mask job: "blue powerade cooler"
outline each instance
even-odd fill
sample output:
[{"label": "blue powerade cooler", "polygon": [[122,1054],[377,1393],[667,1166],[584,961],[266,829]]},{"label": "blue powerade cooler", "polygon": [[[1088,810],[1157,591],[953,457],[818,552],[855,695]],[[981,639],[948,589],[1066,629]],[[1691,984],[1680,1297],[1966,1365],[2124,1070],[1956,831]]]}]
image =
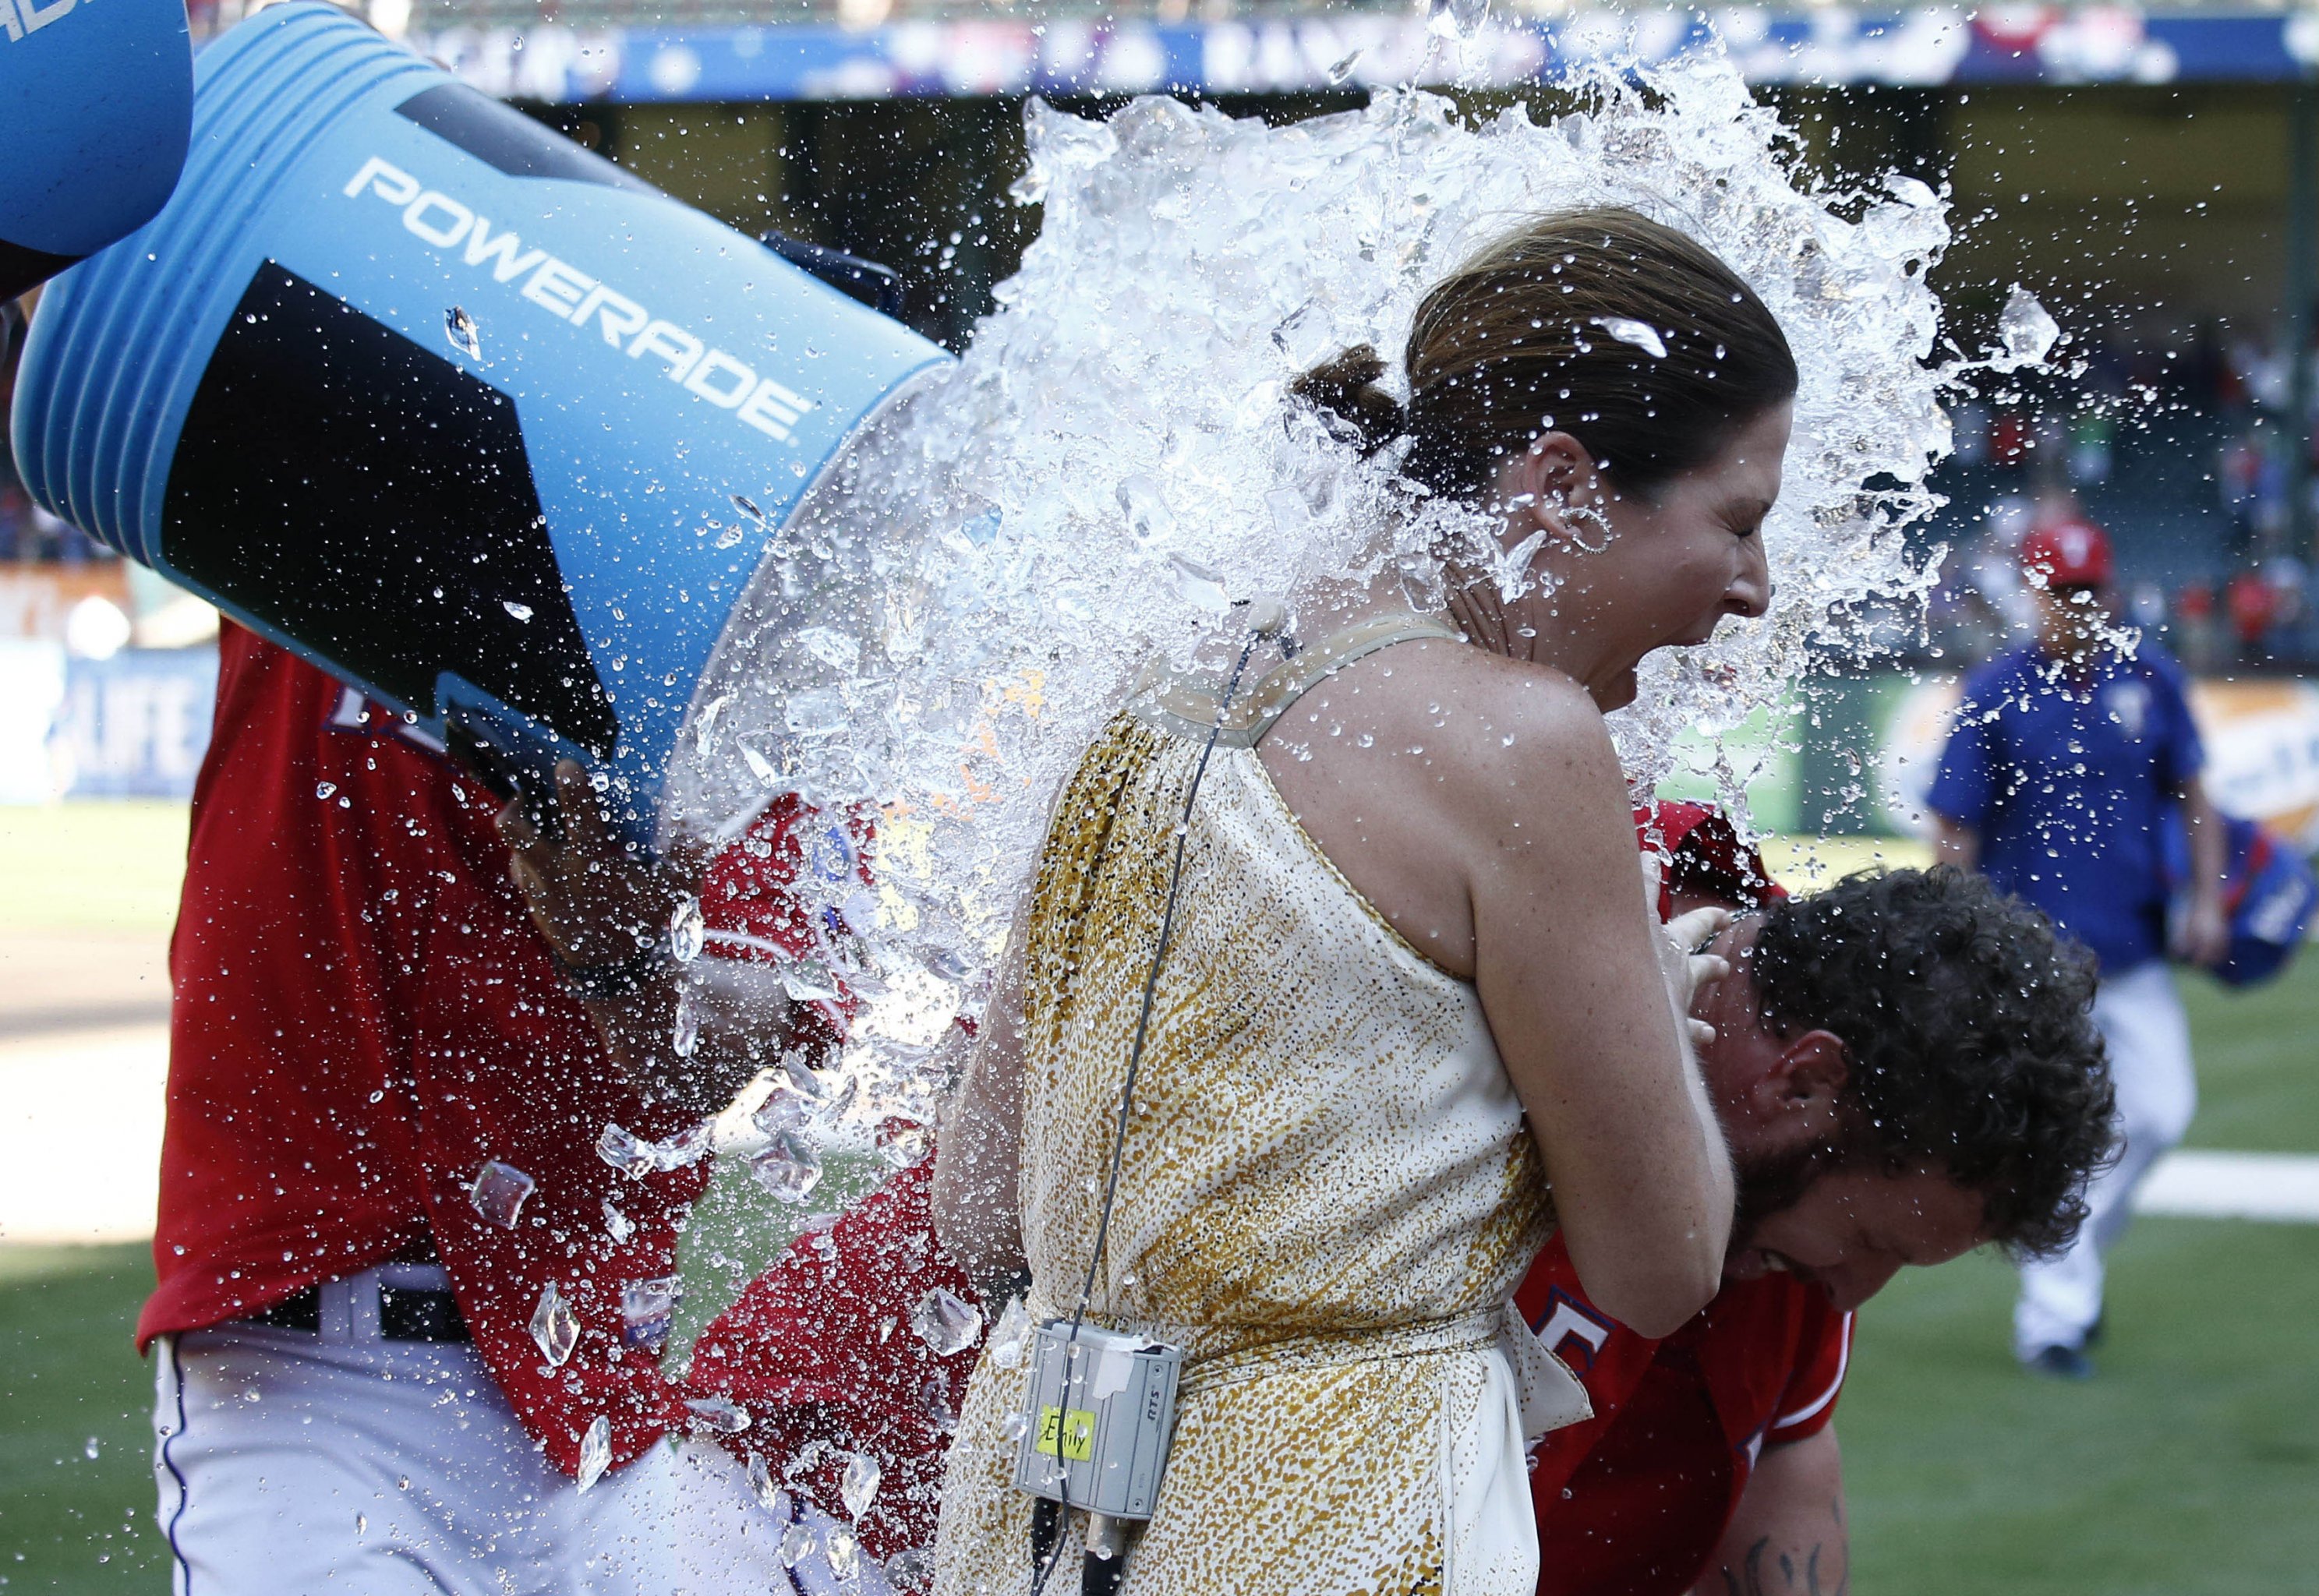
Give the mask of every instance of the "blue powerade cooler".
[{"label": "blue powerade cooler", "polygon": [[292,3],[259,12],[199,58],[192,153],[174,198],[149,226],[59,277],[35,317],[17,389],[12,434],[23,480],[48,508],[414,719],[509,787],[540,791],[553,758],[566,753],[607,772],[627,793],[630,834],[647,841],[690,699],[736,600],[809,485],[865,419],[945,354],[918,335],[322,5]]},{"label": "blue powerade cooler", "polygon": [[167,200],[185,158],[192,104],[191,50],[184,0],[0,0],[0,125],[6,132],[5,176],[0,178],[0,300],[8,300],[146,223]]}]

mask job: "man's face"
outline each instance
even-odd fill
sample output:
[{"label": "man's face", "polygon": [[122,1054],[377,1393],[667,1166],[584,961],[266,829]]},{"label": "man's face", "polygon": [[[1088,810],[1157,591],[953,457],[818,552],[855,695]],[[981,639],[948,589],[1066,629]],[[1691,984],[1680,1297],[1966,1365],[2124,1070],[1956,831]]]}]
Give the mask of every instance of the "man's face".
[{"label": "man's face", "polygon": [[1715,1028],[1716,1036],[1699,1050],[1701,1068],[1734,1156],[1740,1193],[1740,1213],[1725,1265],[1726,1279],[1742,1280],[1784,1269],[1822,1287],[1836,1308],[1849,1312],[1873,1294],[1903,1266],[1944,1263],[1988,1240],[1982,1199],[1934,1168],[1890,1172],[1875,1160],[1838,1161],[1831,1153],[1845,1135],[1839,1103],[1848,1067],[1841,1041],[1825,1031],[1781,1037],[1764,1025],[1746,957],[1761,921],[1747,915],[1722,934],[1714,948],[1733,966],[1730,976],[1701,986],[1692,1013]]}]

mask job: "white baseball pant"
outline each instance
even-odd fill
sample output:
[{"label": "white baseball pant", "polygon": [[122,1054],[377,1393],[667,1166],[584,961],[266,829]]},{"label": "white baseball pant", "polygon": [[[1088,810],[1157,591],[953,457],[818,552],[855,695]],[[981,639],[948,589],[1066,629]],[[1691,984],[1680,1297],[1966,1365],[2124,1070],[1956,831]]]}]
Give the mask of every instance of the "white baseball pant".
[{"label": "white baseball pant", "polygon": [[2091,1016],[2104,1039],[2116,1097],[2116,1126],[2122,1141],[2114,1165],[2096,1174],[2087,1191],[2088,1219],[2073,1243],[2060,1256],[2023,1265],[2015,1316],[2015,1351],[2025,1362],[2049,1347],[2080,1348],[2102,1312],[2106,1256],[2128,1227],[2134,1193],[2158,1158],[2182,1140],[2196,1111],[2197,1091],[2188,1019],[2167,964],[2156,960],[2116,975],[2103,974]]},{"label": "white baseball pant", "polygon": [[[159,1524],[172,1555],[175,1596],[726,1596],[731,1591],[818,1593],[838,1584],[814,1559],[786,1570],[779,1551],[787,1525],[759,1506],[738,1464],[716,1446],[659,1446],[582,1493],[538,1454],[471,1344],[383,1339],[378,1330],[378,1286],[442,1291],[447,1283],[436,1265],[388,1265],[322,1285],[320,1332],[233,1323],[157,1342],[156,1467]],[[885,1584],[864,1559],[861,1595],[887,1596]]]}]

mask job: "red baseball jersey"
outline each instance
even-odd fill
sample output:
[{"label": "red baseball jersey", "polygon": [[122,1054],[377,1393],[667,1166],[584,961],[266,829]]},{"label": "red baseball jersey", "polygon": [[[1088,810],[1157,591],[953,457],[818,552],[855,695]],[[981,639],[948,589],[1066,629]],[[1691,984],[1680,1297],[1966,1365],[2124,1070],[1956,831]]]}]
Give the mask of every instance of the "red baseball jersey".
[{"label": "red baseball jersey", "polygon": [[1822,1292],[1783,1274],[1728,1285],[1701,1313],[1663,1341],[1638,1337],[1590,1304],[1559,1236],[1550,1241],[1517,1293],[1517,1304],[1540,1340],[1582,1379],[1595,1413],[1589,1420],[1550,1433],[1536,1449],[1531,1482],[1539,1529],[1542,1596],[1673,1596],[1691,1590],[1719,1544],[1761,1449],[1806,1438],[1829,1422],[1846,1371],[1853,1316],[1835,1311]]},{"label": "red baseball jersey", "polygon": [[913,1314],[932,1292],[947,1291],[967,1304],[979,1305],[962,1269],[943,1250],[934,1236],[930,1208],[932,1159],[899,1173],[825,1227],[803,1233],[699,1336],[686,1380],[696,1394],[724,1394],[739,1402],[753,1420],[748,1429],[722,1438],[735,1453],[762,1457],[775,1478],[801,1463],[792,1483],[833,1514],[842,1512],[838,1474],[853,1451],[871,1455],[884,1471],[880,1491],[858,1526],[865,1546],[880,1559],[934,1539],[947,1438],[979,1348],[938,1356],[913,1329]]},{"label": "red baseball jersey", "polygon": [[[620,1286],[674,1273],[677,1222],[706,1181],[707,1163],[636,1177],[611,1166],[595,1150],[608,1123],[655,1141],[689,1128],[678,1115],[644,1102],[608,1056],[586,1012],[564,987],[508,879],[508,854],[492,825],[499,801],[356,694],[274,645],[230,624],[224,628],[213,735],[195,787],[186,878],[172,950],[171,1059],[155,1253],[158,1283],[138,1323],[137,1342],[246,1316],[318,1283],[432,1247],[443,1261],[476,1345],[519,1419],[558,1467],[576,1470],[581,1436],[598,1414],[610,1420],[615,1462],[626,1462],[686,1415],[652,1353],[625,1343]],[[795,807],[770,811],[744,847],[719,858],[703,899],[713,953],[753,958],[808,949],[815,933],[786,885],[799,853]],[[550,1284],[577,1316],[579,1340],[568,1358],[553,1367],[527,1328]],[[470,1195],[487,1161],[509,1167],[497,1204]],[[510,1216],[506,1194],[532,1183]]]}]

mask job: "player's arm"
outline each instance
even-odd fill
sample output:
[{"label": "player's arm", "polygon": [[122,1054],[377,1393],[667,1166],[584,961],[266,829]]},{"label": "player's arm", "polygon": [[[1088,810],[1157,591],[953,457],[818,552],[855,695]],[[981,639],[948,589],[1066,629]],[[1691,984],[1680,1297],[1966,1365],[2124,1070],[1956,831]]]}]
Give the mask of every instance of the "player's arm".
[{"label": "player's arm", "polygon": [[1694,1587],[1693,1596],[1835,1596],[1848,1591],[1848,1535],[1840,1452],[1831,1423],[1806,1438],[1765,1449],[1754,1470],[1707,1573]]},{"label": "player's arm", "polygon": [[[566,760],[556,769],[561,834],[551,843],[515,803],[499,816],[500,831],[512,850],[511,874],[536,926],[564,969],[578,973],[577,990],[614,1059],[645,1093],[685,1113],[715,1114],[790,1043],[797,1014],[776,972],[765,966],[721,959],[699,959],[689,971],[647,957],[633,977],[590,982],[589,974],[636,966],[640,953],[665,933],[677,904],[700,875],[703,849],[681,847],[657,864],[641,859],[615,835],[581,767]],[[695,987],[686,1021],[695,1027],[690,1051],[681,1056],[675,1045],[680,992],[686,978]]]},{"label": "player's arm", "polygon": [[1945,816],[1935,816],[1934,839],[1936,861],[1953,864],[1967,871],[1976,868],[1980,851],[1980,835],[1976,829]]}]

